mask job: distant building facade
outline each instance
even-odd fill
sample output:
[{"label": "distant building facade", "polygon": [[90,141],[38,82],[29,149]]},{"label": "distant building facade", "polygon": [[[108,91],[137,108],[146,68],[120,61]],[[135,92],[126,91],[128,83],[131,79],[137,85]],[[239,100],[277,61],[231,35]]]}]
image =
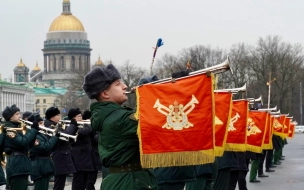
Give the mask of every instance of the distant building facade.
[{"label": "distant building facade", "polygon": [[43,70],[42,81],[46,83],[53,83],[57,87],[67,87],[69,84],[69,80],[77,78],[77,73],[82,72],[88,72],[90,69],[90,55],[91,53],[90,42],[87,37],[87,34],[81,22],[76,17],[72,15],[71,10],[71,4],[69,0],[63,0],[62,8],[63,8],[62,14],[53,21],[46,36],[46,40],[44,42],[44,48],[42,49],[44,57],[44,61]]},{"label": "distant building facade", "polygon": [[24,85],[20,85],[7,82],[3,81],[0,81],[0,109],[1,115],[6,106],[10,106],[14,104],[16,104],[16,106],[20,108],[20,112],[30,111],[34,111],[35,99],[34,91],[32,87]]},{"label": "distant building facade", "polygon": [[35,93],[35,112],[38,112],[43,118],[45,115],[45,113],[48,108],[53,106],[58,108],[62,115],[65,111],[64,108],[65,106],[62,101],[64,95],[66,94],[67,90],[66,88],[39,88],[35,87],[34,89]]}]

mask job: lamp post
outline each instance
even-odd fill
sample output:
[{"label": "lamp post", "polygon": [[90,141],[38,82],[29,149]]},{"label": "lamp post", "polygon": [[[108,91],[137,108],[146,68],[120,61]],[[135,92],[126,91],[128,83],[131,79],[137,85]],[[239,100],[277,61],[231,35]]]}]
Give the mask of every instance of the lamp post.
[{"label": "lamp post", "polygon": [[267,82],[268,88],[268,110],[270,107],[270,99],[271,87],[271,83],[275,81],[276,79],[275,77],[272,81],[271,78],[271,72],[269,72],[269,82]]}]

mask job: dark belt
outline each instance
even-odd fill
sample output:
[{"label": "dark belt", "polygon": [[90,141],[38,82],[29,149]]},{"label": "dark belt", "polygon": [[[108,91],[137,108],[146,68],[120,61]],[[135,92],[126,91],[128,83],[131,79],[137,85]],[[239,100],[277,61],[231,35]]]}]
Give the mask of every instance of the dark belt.
[{"label": "dark belt", "polygon": [[91,144],[79,144],[77,145],[71,145],[71,148],[74,149],[78,149],[87,148],[91,148],[92,147]]},{"label": "dark belt", "polygon": [[34,156],[34,159],[48,159],[52,157],[49,156]]},{"label": "dark belt", "polygon": [[11,156],[21,155],[28,156],[28,153],[18,152],[12,152],[13,153],[9,156]]},{"label": "dark belt", "polygon": [[139,171],[143,170],[140,164],[138,163],[131,163],[133,164],[128,164],[121,166],[113,166],[109,167],[110,173],[119,173],[128,172]]}]

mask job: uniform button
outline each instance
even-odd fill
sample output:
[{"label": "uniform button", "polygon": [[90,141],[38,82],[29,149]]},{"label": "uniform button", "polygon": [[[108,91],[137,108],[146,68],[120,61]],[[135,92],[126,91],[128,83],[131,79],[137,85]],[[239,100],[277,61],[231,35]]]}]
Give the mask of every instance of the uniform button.
[{"label": "uniform button", "polygon": [[148,186],[148,189],[151,189],[151,186]]},{"label": "uniform button", "polygon": [[139,181],[138,178],[135,178],[135,181],[138,182]]}]

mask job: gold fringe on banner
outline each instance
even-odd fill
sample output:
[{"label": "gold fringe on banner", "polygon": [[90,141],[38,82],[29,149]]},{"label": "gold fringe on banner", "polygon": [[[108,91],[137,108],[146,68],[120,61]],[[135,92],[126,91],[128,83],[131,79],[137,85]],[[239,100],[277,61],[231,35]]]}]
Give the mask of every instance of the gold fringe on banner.
[{"label": "gold fringe on banner", "polygon": [[261,148],[263,147],[251,145],[247,144],[246,146],[246,150],[249,151],[257,153],[261,153],[263,149]]},{"label": "gold fringe on banner", "polygon": [[222,157],[224,153],[224,147],[215,146],[214,153],[215,156],[218,157]]},{"label": "gold fringe on banner", "polygon": [[264,144],[262,147],[263,150],[269,150],[273,149],[273,145],[271,144]]},{"label": "gold fringe on banner", "polygon": [[137,88],[135,94],[136,92],[136,100],[137,106],[136,107],[136,111],[134,115],[134,116],[138,121],[139,119],[139,93]]},{"label": "gold fringe on banner", "polygon": [[281,137],[282,138],[286,138],[287,135],[285,133],[273,131],[275,132],[273,134]]},{"label": "gold fringe on banner", "polygon": [[214,152],[213,148],[209,150],[198,151],[178,152],[165,153],[151,154],[141,154],[141,166],[144,168],[167,167],[176,166],[183,166],[198,165],[212,163],[215,161]]},{"label": "gold fringe on banner", "polygon": [[230,143],[226,143],[224,148],[225,148],[226,151],[241,152],[245,152],[246,150],[246,145],[244,144],[238,144]]}]

